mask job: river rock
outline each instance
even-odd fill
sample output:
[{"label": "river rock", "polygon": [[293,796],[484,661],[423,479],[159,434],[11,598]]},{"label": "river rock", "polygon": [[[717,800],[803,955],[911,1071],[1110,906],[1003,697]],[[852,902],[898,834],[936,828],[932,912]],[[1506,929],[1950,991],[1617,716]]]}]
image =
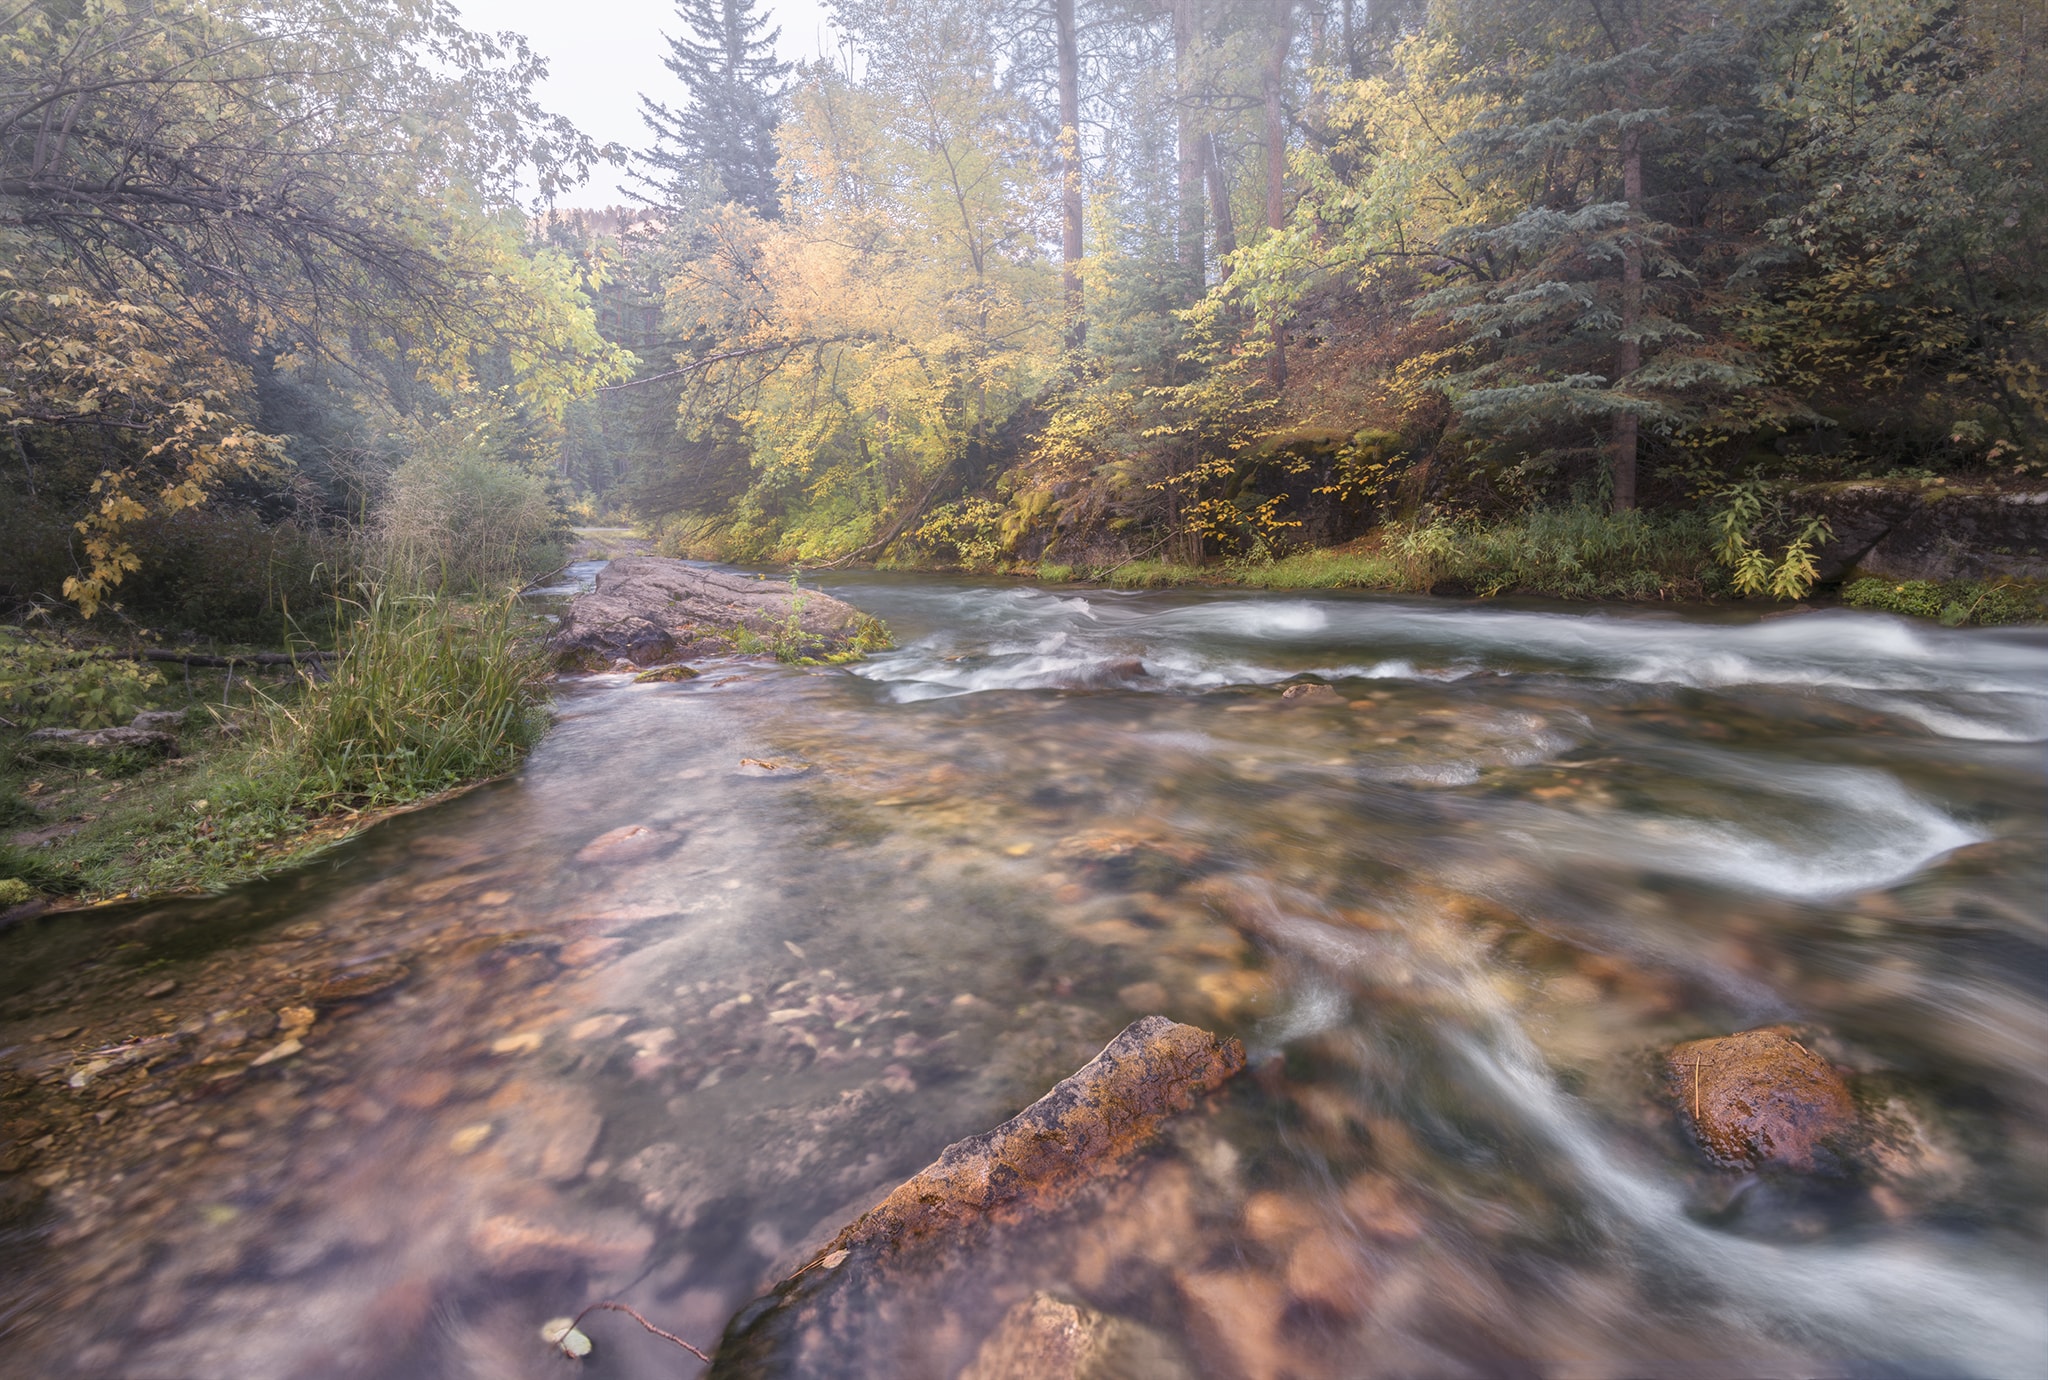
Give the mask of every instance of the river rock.
[{"label": "river rock", "polygon": [[624,659],[642,667],[670,662],[688,653],[732,652],[740,630],[767,641],[786,636],[793,616],[809,656],[846,651],[875,628],[874,620],[844,602],[814,590],[792,591],[787,583],[711,570],[669,558],[639,556],[616,559],[599,572],[593,589],[575,599],[549,645],[564,669],[598,670]]},{"label": "river rock", "polygon": [[1017,1115],[990,1132],[949,1145],[934,1162],[840,1234],[825,1252],[873,1247],[891,1250],[983,1220],[1013,1220],[1062,1200],[1082,1184],[1121,1161],[1153,1137],[1167,1117],[1184,1109],[1244,1067],[1242,1043],[1158,1016],[1134,1021],[1088,1064]]},{"label": "river rock", "polygon": [[847,1341],[832,1334],[855,1328],[859,1309],[848,1300],[886,1288],[894,1273],[880,1265],[916,1254],[920,1263],[973,1243],[976,1229],[992,1223],[1013,1223],[1072,1200],[1080,1190],[1118,1168],[1154,1137],[1167,1120],[1244,1068],[1242,1043],[1152,1015],[1128,1026],[1085,1066],[995,1130],[950,1145],[928,1166],[839,1233],[792,1275],[732,1319],[716,1354],[712,1377],[870,1373],[849,1360]]},{"label": "river rock", "polygon": [[1185,1361],[1165,1337],[1130,1320],[1106,1315],[1042,1292],[1012,1307],[957,1380],[1123,1380],[1128,1377],[1171,1380],[1191,1374]]},{"label": "river rock", "polygon": [[1731,1167],[1777,1166],[1810,1171],[1832,1158],[1830,1144],[1854,1128],[1856,1113],[1847,1085],[1834,1067],[1780,1026],[1678,1044],[1666,1058],[1666,1087],[1702,1149],[1718,1163]]}]

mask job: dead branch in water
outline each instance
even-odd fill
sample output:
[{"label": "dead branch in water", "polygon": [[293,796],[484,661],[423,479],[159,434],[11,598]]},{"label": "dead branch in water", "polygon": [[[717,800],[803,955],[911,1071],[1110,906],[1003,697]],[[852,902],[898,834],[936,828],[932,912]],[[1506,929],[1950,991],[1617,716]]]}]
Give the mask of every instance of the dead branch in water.
[{"label": "dead branch in water", "polygon": [[613,1301],[601,1301],[589,1305],[577,1314],[571,1325],[572,1330],[579,1326],[584,1317],[594,1311],[612,1311],[624,1313],[632,1318],[646,1330],[686,1350],[706,1364],[711,1364],[711,1357],[680,1337],[661,1328],[654,1324],[629,1305]]}]

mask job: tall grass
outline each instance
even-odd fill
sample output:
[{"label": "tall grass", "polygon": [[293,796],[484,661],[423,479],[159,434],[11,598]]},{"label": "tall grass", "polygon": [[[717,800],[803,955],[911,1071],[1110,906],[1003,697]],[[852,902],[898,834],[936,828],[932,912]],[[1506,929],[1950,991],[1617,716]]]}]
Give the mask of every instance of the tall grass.
[{"label": "tall grass", "polygon": [[341,649],[324,680],[309,685],[297,701],[273,703],[267,716],[268,746],[274,769],[291,777],[294,803],[305,809],[397,803],[509,770],[545,729],[540,680],[545,665],[532,619],[511,595],[465,601],[378,585],[369,585],[347,609]]},{"label": "tall grass", "polygon": [[1485,525],[1441,521],[1391,534],[1383,547],[1400,565],[1404,587],[1423,591],[1450,580],[1486,596],[1512,591],[1570,599],[1698,598],[1725,589],[1726,580],[1715,558],[1713,535],[1705,518],[1696,513],[1653,514],[1636,511],[1616,514],[1585,507],[1535,510],[1505,523]]}]

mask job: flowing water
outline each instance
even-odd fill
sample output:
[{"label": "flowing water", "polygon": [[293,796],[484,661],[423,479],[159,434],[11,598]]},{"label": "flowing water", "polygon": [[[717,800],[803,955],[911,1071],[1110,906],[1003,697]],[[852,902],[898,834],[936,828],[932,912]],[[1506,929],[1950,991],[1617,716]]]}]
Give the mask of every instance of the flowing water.
[{"label": "flowing water", "polygon": [[[734,1312],[951,1141],[995,1125],[1073,1069],[1134,1016],[1155,1011],[1243,1038],[1251,1068],[1088,1204],[982,1243],[880,1305],[840,1357],[847,1374],[953,1377],[1010,1305],[1042,1288],[1143,1325],[1184,1373],[1205,1376],[2039,1375],[2048,1356],[2047,640],[2039,632],[1956,632],[1848,612],[1756,619],[1362,598],[1051,590],[869,575],[829,587],[892,624],[901,648],[843,670],[733,662],[676,685],[603,675],[560,687],[558,726],[517,777],[387,824],[286,876],[220,896],[44,918],[0,937],[1,1373],[44,1376],[539,1377],[566,1373],[536,1334],[543,1320],[608,1297],[707,1347]],[[1676,1041],[1787,1022],[1850,1075],[1873,1146],[1837,1174],[1732,1173],[1700,1159],[1663,1092],[1661,1056]],[[690,1375],[698,1363],[612,1314],[597,1316],[589,1376]]]}]

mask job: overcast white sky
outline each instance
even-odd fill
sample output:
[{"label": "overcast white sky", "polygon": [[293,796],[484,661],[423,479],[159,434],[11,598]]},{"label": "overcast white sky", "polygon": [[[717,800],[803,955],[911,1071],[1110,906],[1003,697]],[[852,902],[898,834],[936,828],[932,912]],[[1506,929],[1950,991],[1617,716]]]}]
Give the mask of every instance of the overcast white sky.
[{"label": "overcast white sky", "polygon": [[[639,118],[638,95],[645,91],[673,101],[679,86],[660,62],[667,48],[660,35],[681,27],[669,0],[455,0],[467,27],[494,33],[509,30],[524,34],[535,51],[549,61],[550,75],[540,94],[546,108],[569,117],[598,143],[614,141],[636,148],[645,144],[648,133]],[[789,61],[814,58],[833,44],[823,0],[768,0],[760,6],[781,29],[780,55]],[[620,202],[621,170],[604,168],[579,192],[565,198],[570,204],[596,206]]]}]

